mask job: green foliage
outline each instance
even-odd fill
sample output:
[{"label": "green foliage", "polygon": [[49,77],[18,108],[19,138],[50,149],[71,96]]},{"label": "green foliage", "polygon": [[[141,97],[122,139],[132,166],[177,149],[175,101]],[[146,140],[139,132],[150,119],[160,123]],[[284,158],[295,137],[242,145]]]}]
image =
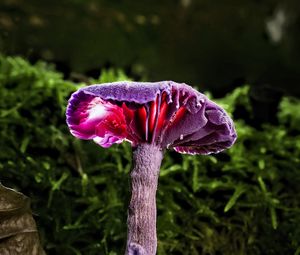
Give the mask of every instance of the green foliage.
[{"label": "green foliage", "polygon": [[[131,153],[129,144],[125,143],[104,150],[92,142],[77,140],[70,134],[66,125],[64,112],[69,94],[84,84],[75,84],[63,80],[61,75],[54,71],[52,67],[43,63],[32,65],[20,58],[0,57],[0,172],[1,180],[5,185],[18,189],[32,198],[32,205],[45,249],[48,254],[90,254],[101,254],[114,255],[123,253],[126,237],[126,214],[129,197],[129,181],[128,176],[131,166]],[[183,155],[170,151],[166,153],[162,166],[157,197],[158,219],[158,254],[184,254],[188,255],[209,254],[239,255],[244,254],[300,254],[300,170],[299,100],[285,97],[280,106],[278,126],[265,125],[259,130],[252,127],[241,118],[235,120],[239,138],[236,144],[227,152],[209,156],[197,156]],[[218,101],[233,117],[237,108],[243,106],[247,111],[248,116],[252,116],[251,108],[248,98],[248,86],[237,89],[224,98]],[[105,82],[128,79],[122,72],[109,70],[103,73],[98,82]]]},{"label": "green foliage", "polygon": [[130,81],[130,80],[122,70],[118,69],[119,70],[111,69],[107,69],[109,70],[104,70],[102,71],[100,76],[98,80],[94,80],[95,83],[104,83],[116,81],[123,81],[125,80]]}]

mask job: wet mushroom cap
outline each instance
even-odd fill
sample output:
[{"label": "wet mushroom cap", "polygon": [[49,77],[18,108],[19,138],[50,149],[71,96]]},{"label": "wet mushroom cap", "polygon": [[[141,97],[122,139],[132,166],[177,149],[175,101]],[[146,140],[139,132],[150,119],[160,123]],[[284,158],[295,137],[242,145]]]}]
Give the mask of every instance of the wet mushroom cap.
[{"label": "wet mushroom cap", "polygon": [[237,135],[232,120],[222,108],[186,84],[169,81],[153,82],[118,82],[92,85],[80,89],[71,95],[67,109],[67,123],[72,134],[76,137],[87,140],[92,139],[101,146],[106,148],[115,143],[120,143],[124,140],[131,142],[133,146],[143,143],[155,144],[163,149],[172,148],[179,153],[198,154],[204,154],[217,153],[229,147],[235,142]]}]

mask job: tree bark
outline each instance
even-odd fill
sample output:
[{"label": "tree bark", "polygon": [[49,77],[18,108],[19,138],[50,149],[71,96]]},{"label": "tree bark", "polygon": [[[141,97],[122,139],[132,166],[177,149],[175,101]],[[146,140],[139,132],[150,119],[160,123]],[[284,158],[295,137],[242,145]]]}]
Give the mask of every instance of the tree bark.
[{"label": "tree bark", "polygon": [[133,149],[133,168],[131,172],[131,198],[128,210],[128,218],[127,223],[128,227],[127,240],[127,245],[125,255],[155,255],[157,248],[156,221],[156,193],[160,167],[163,156],[163,151],[159,148],[151,144],[142,144]]}]

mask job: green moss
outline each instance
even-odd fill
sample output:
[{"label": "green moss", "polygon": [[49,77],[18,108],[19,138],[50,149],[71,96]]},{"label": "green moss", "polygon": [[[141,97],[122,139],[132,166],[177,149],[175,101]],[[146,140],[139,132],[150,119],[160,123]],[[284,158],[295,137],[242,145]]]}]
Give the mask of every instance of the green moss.
[{"label": "green moss", "polygon": [[[65,80],[50,66],[40,62],[32,66],[22,58],[0,56],[0,171],[1,181],[6,185],[17,189],[31,197],[33,209],[47,254],[105,254],[114,255],[123,253],[126,237],[126,209],[129,198],[129,184],[128,173],[131,167],[131,153],[129,144],[124,143],[105,150],[90,141],[79,141],[70,134],[66,125],[64,111],[70,94],[84,84],[75,84]],[[182,155],[169,151],[163,161],[157,197],[158,217],[158,254],[184,254],[188,255],[207,254],[239,255],[244,254],[298,254],[300,249],[300,177],[299,164],[300,152],[299,117],[300,101],[292,98],[284,98],[280,106],[278,126],[265,125],[259,131],[247,124],[243,116],[235,121],[239,137],[236,144],[225,153],[208,156],[196,156]],[[235,89],[229,96],[218,101],[233,115],[238,107],[244,108],[248,116],[252,116],[251,108],[248,98],[248,86]],[[109,70],[99,78],[99,82],[129,79],[122,72]]]}]

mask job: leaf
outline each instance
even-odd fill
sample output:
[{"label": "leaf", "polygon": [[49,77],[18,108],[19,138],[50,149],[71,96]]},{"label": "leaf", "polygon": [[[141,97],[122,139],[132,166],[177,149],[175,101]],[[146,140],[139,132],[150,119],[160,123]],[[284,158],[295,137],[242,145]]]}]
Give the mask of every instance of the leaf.
[{"label": "leaf", "polygon": [[260,175],[257,179],[261,189],[265,195],[266,193],[267,195],[267,190],[266,185],[262,177]]},{"label": "leaf", "polygon": [[24,138],[21,144],[20,151],[24,154],[26,151],[26,149],[29,143],[30,139],[30,137],[28,136]]},{"label": "leaf", "polygon": [[200,187],[199,180],[199,162],[197,162],[194,158],[193,162],[194,170],[193,168],[192,183],[192,188],[195,193],[199,188]]},{"label": "leaf", "polygon": [[161,169],[160,173],[160,177],[163,177],[168,175],[174,172],[180,171],[182,170],[182,166],[177,164],[178,165],[173,165],[170,167],[166,169]]},{"label": "leaf", "polygon": [[30,208],[30,203],[29,198],[20,193],[14,190],[4,187],[0,182],[0,220],[1,224],[0,233],[0,254],[30,255],[34,254],[39,255],[46,255],[40,243],[39,236],[37,231],[36,224],[32,216]]},{"label": "leaf", "polygon": [[228,212],[236,203],[239,197],[246,191],[245,187],[241,186],[238,186],[235,190],[234,194],[232,196],[227,203],[224,209],[224,212]]},{"label": "leaf", "polygon": [[276,211],[274,207],[271,207],[269,208],[270,212],[272,225],[273,229],[277,229],[278,225],[277,216]]},{"label": "leaf", "polygon": [[263,170],[265,167],[265,161],[262,159],[258,161],[258,166],[260,170]]}]

